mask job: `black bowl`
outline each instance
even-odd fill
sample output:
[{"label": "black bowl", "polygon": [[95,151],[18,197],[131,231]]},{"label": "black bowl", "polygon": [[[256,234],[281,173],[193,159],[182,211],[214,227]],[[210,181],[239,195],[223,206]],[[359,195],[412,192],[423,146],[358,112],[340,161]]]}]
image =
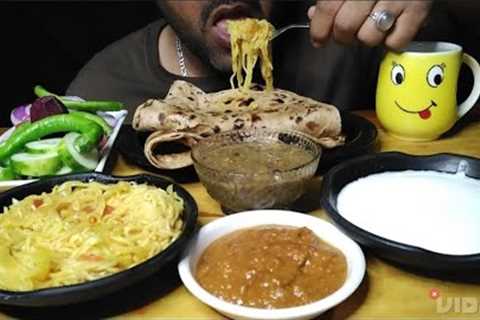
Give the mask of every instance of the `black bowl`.
[{"label": "black bowl", "polygon": [[438,253],[414,246],[390,240],[379,236],[358,227],[347,220],[337,211],[337,197],[343,187],[359,178],[373,174],[388,171],[421,170],[430,170],[449,173],[456,173],[460,165],[466,170],[465,174],[470,177],[480,179],[480,159],[473,158],[465,156],[449,154],[441,154],[429,156],[415,156],[394,152],[388,152],[364,156],[352,159],[336,166],[327,173],[323,181],[321,202],[323,207],[334,222],[355,240],[379,256],[398,265],[409,268],[413,271],[426,272],[432,275],[444,275],[463,272],[467,275],[476,274],[480,271],[480,254],[466,255],[450,255]]},{"label": "black bowl", "polygon": [[[194,232],[196,225],[198,212],[196,203],[189,193],[179,185],[173,184],[173,189],[184,201],[185,208],[183,212],[184,228],[180,236],[164,250],[151,258],[131,268],[109,276],[79,284],[22,292],[0,290],[0,304],[6,305],[38,307],[63,305],[82,302],[99,298],[127,287],[162,270],[173,263],[177,263],[179,256],[187,244]],[[145,183],[162,188],[172,185],[171,181],[159,177],[147,175],[140,175],[124,177],[109,176],[97,173],[87,173],[74,175],[60,176],[20,186],[0,194],[0,208],[11,205],[12,198],[20,200],[31,194],[38,194],[51,191],[53,187],[66,181],[76,180],[81,181],[97,181],[103,183],[115,183],[119,181],[133,181],[139,183]]]}]

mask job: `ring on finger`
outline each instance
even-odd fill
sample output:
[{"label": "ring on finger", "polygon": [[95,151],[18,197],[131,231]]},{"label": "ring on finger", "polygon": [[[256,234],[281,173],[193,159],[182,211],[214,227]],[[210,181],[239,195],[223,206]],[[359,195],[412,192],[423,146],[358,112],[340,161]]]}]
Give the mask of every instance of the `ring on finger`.
[{"label": "ring on finger", "polygon": [[389,11],[385,10],[380,10],[382,11],[374,11],[369,14],[369,16],[375,23],[376,28],[382,32],[386,32],[390,30],[393,26],[395,22],[396,16],[395,18],[394,14]]}]

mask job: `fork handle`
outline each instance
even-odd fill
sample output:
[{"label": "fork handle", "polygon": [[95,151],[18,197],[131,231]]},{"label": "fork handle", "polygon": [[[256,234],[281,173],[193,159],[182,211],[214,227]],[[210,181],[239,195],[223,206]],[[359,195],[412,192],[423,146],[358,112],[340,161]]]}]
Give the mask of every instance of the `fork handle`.
[{"label": "fork handle", "polygon": [[276,30],[273,35],[271,39],[272,40],[274,39],[286,31],[295,28],[302,28],[306,29],[310,28],[310,25],[308,24],[292,24],[287,26]]}]

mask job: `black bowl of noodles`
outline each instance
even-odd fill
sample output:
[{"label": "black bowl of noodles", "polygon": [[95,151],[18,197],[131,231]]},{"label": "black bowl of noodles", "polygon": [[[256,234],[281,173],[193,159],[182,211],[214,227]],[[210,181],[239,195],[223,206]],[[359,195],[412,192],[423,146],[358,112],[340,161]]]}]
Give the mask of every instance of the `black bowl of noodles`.
[{"label": "black bowl of noodles", "polygon": [[80,174],[60,176],[20,186],[0,194],[0,205],[2,214],[5,207],[12,205],[12,199],[21,200],[30,195],[39,195],[44,192],[51,192],[54,187],[68,181],[95,182],[110,185],[121,181],[134,182],[139,185],[153,186],[165,190],[170,186],[177,196],[183,200],[183,211],[177,215],[184,223],[178,227],[179,233],[173,241],[167,244],[166,248],[143,261],[127,269],[93,280],[85,280],[81,283],[43,288],[26,291],[14,291],[0,290],[0,305],[35,307],[58,306],[83,302],[101,298],[112,293],[117,292],[143,280],[177,263],[179,256],[192,236],[196,227],[198,211],[197,206],[193,198],[184,188],[165,178],[148,175],[141,175],[121,177],[104,175],[97,173]]}]

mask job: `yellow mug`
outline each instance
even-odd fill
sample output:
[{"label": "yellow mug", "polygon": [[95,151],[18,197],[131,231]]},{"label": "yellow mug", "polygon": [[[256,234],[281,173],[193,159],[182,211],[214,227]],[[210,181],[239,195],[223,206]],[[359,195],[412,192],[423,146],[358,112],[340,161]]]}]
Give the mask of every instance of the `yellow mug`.
[{"label": "yellow mug", "polygon": [[[451,128],[457,120],[467,113],[475,104],[480,94],[480,66],[476,60],[463,52],[461,47],[455,44],[443,42],[412,42],[406,49],[400,52],[387,52],[380,65],[376,96],[376,114],[381,124],[388,133],[401,139],[416,141],[431,141],[436,139]],[[462,62],[470,67],[474,76],[474,82],[473,89],[468,98],[457,107],[456,95],[459,73]]]}]

